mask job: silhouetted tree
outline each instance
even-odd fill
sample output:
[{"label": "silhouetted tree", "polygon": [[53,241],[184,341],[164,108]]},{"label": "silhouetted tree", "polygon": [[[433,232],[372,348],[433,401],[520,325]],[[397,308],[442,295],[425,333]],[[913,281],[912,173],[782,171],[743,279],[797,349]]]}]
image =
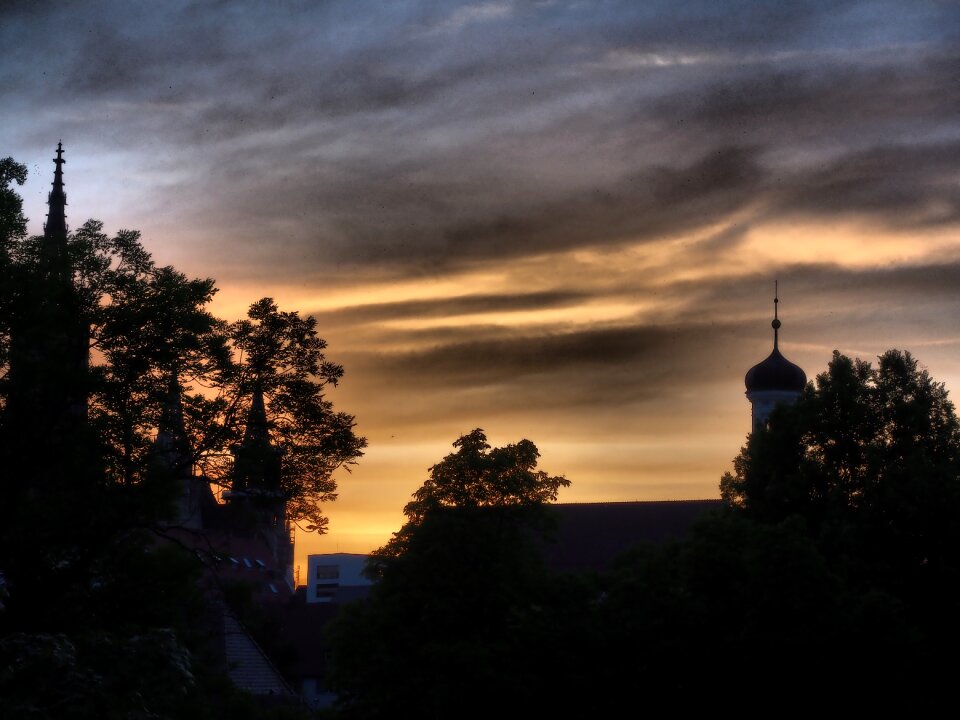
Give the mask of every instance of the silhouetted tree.
[{"label": "silhouetted tree", "polygon": [[288,499],[287,516],[312,531],[324,531],[327,521],[322,512],[321,504],[335,499],[336,484],[332,476],[337,468],[351,464],[361,455],[366,440],[354,434],[354,417],[335,410],[323,394],[328,386],[335,386],[343,375],[343,366],[328,361],[323,353],[327,343],[317,335],[315,319],[290,312],[280,311],[271,298],[265,298],[251,305],[247,318],[226,326],[225,333],[228,354],[209,376],[218,394],[211,398],[198,394],[191,397],[187,407],[188,430],[194,439],[199,464],[209,479],[229,487],[231,466],[223,461],[230,444],[237,442],[239,424],[246,418],[254,388],[265,394],[274,442],[283,453],[282,489]]},{"label": "silhouetted tree", "polygon": [[943,384],[934,381],[909,353],[892,350],[881,355],[877,367],[835,353],[827,371],[818,376],[816,387],[810,385],[794,406],[784,406],[774,415],[768,430],[753,434],[735,462],[735,473],[724,476],[720,490],[729,503],[749,517],[766,522],[776,522],[793,515],[802,516],[828,556],[850,558],[870,582],[879,582],[893,590],[913,593],[926,578],[951,576],[960,566],[960,426]]},{"label": "silhouetted tree", "polygon": [[[74,283],[85,320],[89,323],[93,362],[88,381],[90,422],[101,442],[104,471],[110,481],[130,485],[140,484],[148,474],[150,447],[160,419],[170,401],[171,381],[183,386],[185,418],[195,465],[214,483],[229,489],[232,464],[231,448],[241,440],[254,386],[264,391],[277,444],[284,452],[283,488],[288,498],[288,517],[310,530],[322,531],[327,523],[319,504],[336,498],[333,472],[360,456],[366,441],[354,433],[354,417],[335,410],[324,394],[325,387],[337,384],[344,370],[324,357],[325,341],[317,335],[314,318],[279,310],[269,297],[252,304],[247,318],[230,324],[216,318],[206,309],[217,290],[212,279],[189,279],[171,267],[158,267],[141,244],[139,233],[125,230],[108,237],[98,221],[88,221],[69,237],[68,248]],[[42,238],[28,238],[12,244],[8,258],[25,279],[42,258]]]},{"label": "silhouetted tree", "polygon": [[0,160],[0,411],[4,407],[6,395],[4,390],[7,380],[7,371],[9,360],[9,336],[12,307],[13,283],[13,264],[12,253],[15,243],[26,236],[26,219],[23,214],[21,199],[10,184],[22,185],[26,180],[27,172],[25,166],[8,157]]},{"label": "silhouetted tree", "polygon": [[429,717],[466,717],[512,702],[543,707],[538,686],[548,674],[535,660],[541,617],[551,595],[550,581],[541,563],[537,541],[546,521],[544,508],[569,481],[536,469],[538,450],[528,439],[492,450],[479,428],[455,441],[456,450],[430,469],[430,476],[405,508],[408,521],[389,543],[371,555],[369,571],[378,580],[369,599],[346,609],[334,630],[334,683],[347,714],[373,718],[390,714]]},{"label": "silhouetted tree", "polygon": [[[877,366],[835,353],[827,371],[791,406],[782,406],[773,414],[768,428],[753,434],[721,482],[721,492],[739,521],[771,526],[797,522],[835,577],[834,601],[846,609],[845,628],[872,628],[829,645],[831,657],[860,653],[856,679],[871,683],[898,683],[901,696],[924,687],[928,697],[943,691],[944,669],[937,658],[952,649],[960,636],[960,424],[943,384],[934,381],[909,353],[891,350],[880,356]],[[901,641],[873,644],[872,639],[885,637],[882,627]],[[882,616],[884,623],[868,622]],[[908,658],[909,672],[901,661]]]}]

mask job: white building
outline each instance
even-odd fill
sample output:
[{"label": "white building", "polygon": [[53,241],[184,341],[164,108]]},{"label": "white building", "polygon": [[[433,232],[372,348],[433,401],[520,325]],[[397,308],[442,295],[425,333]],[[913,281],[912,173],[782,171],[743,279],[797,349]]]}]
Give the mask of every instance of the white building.
[{"label": "white building", "polygon": [[367,596],[372,582],[362,574],[367,558],[365,554],[333,553],[308,555],[307,563],[306,602],[311,603],[323,603],[344,602]]}]

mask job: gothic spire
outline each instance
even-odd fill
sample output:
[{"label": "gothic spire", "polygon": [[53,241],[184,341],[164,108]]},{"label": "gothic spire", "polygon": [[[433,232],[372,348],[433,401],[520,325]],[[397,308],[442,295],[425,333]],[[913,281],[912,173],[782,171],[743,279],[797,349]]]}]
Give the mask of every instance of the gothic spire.
[{"label": "gothic spire", "polygon": [[233,490],[255,490],[261,492],[276,492],[280,485],[281,458],[282,452],[271,443],[263,391],[258,385],[254,387],[243,440],[235,450],[235,458]]},{"label": "gothic spire", "polygon": [[67,161],[62,157],[63,151],[62,142],[58,142],[57,155],[53,160],[55,164],[54,180],[52,184],[52,189],[48,196],[48,209],[47,221],[44,227],[44,237],[49,240],[65,240],[68,232],[66,222],[65,208],[67,203],[64,189],[62,165]]},{"label": "gothic spire", "polygon": [[258,385],[253,392],[243,442],[244,446],[258,445],[266,446],[270,443],[263,391]]}]

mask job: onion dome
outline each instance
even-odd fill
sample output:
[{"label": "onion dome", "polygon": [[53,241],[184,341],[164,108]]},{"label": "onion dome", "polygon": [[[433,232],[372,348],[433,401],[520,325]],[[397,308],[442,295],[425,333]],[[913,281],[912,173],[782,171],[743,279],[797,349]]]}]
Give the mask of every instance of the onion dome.
[{"label": "onion dome", "polygon": [[802,368],[786,359],[780,352],[778,346],[778,333],[781,323],[777,316],[778,297],[775,297],[775,317],[771,324],[774,331],[774,348],[771,354],[764,360],[750,369],[745,375],[745,385],[748,393],[756,392],[771,391],[791,392],[799,394],[804,388],[806,384],[806,375]]}]

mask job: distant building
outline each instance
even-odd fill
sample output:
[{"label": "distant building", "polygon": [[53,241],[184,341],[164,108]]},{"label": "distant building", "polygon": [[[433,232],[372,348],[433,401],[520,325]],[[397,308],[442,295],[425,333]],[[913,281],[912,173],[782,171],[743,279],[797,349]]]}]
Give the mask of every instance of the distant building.
[{"label": "distant building", "polygon": [[780,403],[794,403],[806,386],[806,375],[803,369],[788,360],[780,353],[778,333],[782,324],[778,317],[778,293],[775,293],[774,304],[775,316],[771,324],[774,331],[774,347],[770,355],[760,363],[750,368],[745,377],[746,395],[751,404],[752,412],[751,432],[755,432],[765,427],[773,410]]},{"label": "distant building", "polygon": [[335,553],[308,555],[307,563],[306,603],[340,603],[362,598],[368,594],[372,581],[362,574],[368,555],[360,554]]}]

